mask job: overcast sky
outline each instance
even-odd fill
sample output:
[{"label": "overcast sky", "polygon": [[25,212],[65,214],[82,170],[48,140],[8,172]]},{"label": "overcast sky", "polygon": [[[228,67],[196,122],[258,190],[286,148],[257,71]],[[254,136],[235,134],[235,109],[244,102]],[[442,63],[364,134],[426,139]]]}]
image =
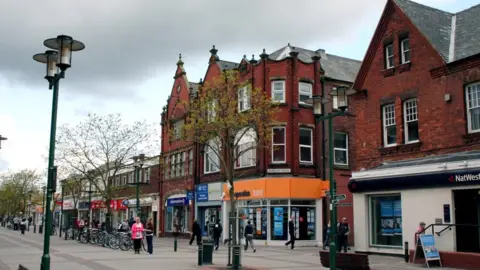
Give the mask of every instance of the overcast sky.
[{"label": "overcast sky", "polygon": [[[0,0],[0,109],[0,134],[9,139],[2,143],[0,153],[0,172],[25,168],[44,169],[46,165],[44,158],[47,154],[50,125],[51,94],[44,79],[44,66],[31,60],[34,54],[44,52],[43,40],[62,34],[67,34],[85,43],[86,49],[73,55],[72,68],[67,70],[66,79],[61,81],[58,117],[58,125],[65,123],[75,124],[86,116],[89,112],[98,114],[121,113],[126,121],[145,120],[159,124],[161,111],[171,90],[178,54],[182,53],[188,78],[196,82],[205,75],[210,49],[215,43],[220,59],[239,62],[243,54],[258,56],[264,47],[268,53],[289,44],[314,50],[322,48],[329,53],[362,60],[385,4],[387,0],[303,0],[295,1],[273,0],[249,0],[237,1],[215,0],[177,1],[155,0],[85,0],[81,1],[65,0]],[[417,0],[422,3],[453,12],[478,4],[479,0]]]}]

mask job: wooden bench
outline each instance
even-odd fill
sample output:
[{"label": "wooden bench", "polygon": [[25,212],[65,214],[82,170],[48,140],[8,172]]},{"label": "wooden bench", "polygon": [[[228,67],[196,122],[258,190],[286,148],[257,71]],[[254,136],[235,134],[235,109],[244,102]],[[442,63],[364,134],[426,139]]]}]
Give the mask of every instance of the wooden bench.
[{"label": "wooden bench", "polygon": [[[347,253],[342,253],[338,252],[336,256],[336,265],[337,269],[348,270],[370,270],[368,255],[367,254]],[[319,251],[320,256],[320,260],[323,267],[330,268],[330,258],[329,251]]]}]

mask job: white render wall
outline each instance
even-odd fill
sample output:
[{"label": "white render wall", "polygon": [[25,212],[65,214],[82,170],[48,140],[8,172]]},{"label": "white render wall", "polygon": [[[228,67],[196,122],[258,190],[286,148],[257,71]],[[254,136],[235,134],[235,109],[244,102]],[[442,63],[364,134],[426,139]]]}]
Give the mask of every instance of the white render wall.
[{"label": "white render wall", "polygon": [[[369,195],[401,194],[402,208],[402,214],[403,242],[408,241],[410,250],[414,248],[414,235],[418,226],[421,221],[425,222],[427,225],[435,223],[435,219],[443,219],[443,204],[450,204],[451,223],[455,223],[453,190],[461,188],[437,188],[433,189],[422,189],[395,191],[368,193],[357,193],[353,194],[353,200],[355,227],[355,250],[362,252],[370,252],[394,254],[404,254],[403,246],[401,249],[373,247],[370,246],[370,230],[369,225],[370,221],[369,208]],[[439,250],[446,251],[455,251],[455,227],[451,227],[453,229],[444,231],[439,237],[435,234],[436,246]],[[439,226],[435,226],[435,232],[441,231],[444,227]],[[469,186],[468,189],[478,189],[480,186]],[[431,235],[431,227],[425,232]],[[460,189],[466,189],[465,186]]]}]

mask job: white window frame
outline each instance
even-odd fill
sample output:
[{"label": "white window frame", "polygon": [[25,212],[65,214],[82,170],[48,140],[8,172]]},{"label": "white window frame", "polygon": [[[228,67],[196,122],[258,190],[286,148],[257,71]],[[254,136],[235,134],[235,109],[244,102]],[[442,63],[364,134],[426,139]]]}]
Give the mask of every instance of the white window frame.
[{"label": "white window frame", "polygon": [[176,158],[175,154],[172,154],[170,158],[170,178],[174,178],[175,176],[175,170],[176,172],[175,168]]},{"label": "white window frame", "polygon": [[[388,69],[393,68],[395,64],[394,63],[394,47],[393,43],[390,44],[385,46],[385,63],[386,69]],[[389,52],[389,48],[391,48],[392,53],[390,56]],[[391,60],[391,65],[390,62],[390,58]]]},{"label": "white window frame", "polygon": [[[275,126],[277,127],[272,127],[272,145],[271,156],[271,160],[272,164],[281,164],[286,163],[286,127],[284,126]],[[274,158],[274,151],[275,146],[284,146],[284,160],[280,161],[275,161]],[[282,143],[275,144],[274,141],[274,130],[276,129],[282,129],[284,134],[284,142]]]},{"label": "white window frame", "polygon": [[186,163],[186,152],[184,152],[186,151],[182,152],[181,157],[182,155],[181,170],[180,168],[181,174],[181,176],[185,176],[186,169],[185,171]]},{"label": "white window frame", "polygon": [[[480,82],[476,82],[466,86],[465,91],[466,109],[467,113],[467,117],[468,133],[476,133],[480,132],[480,127],[477,129],[473,129],[472,126],[472,115],[471,110],[476,109],[480,107],[480,103],[479,98],[480,100]],[[477,105],[475,106],[471,106],[471,104],[469,92],[473,90],[474,92],[475,90],[476,96],[479,96],[478,100],[477,98]]]},{"label": "white window frame", "polygon": [[130,177],[130,182],[131,184],[136,183],[135,178],[135,173],[133,172],[131,172],[129,173]]},{"label": "white window frame", "polygon": [[[310,145],[303,145],[299,143],[299,159],[300,163],[307,164],[313,164],[313,129],[311,128],[305,128],[301,127],[303,128],[299,128],[299,133],[300,135],[300,131],[305,130],[310,132]],[[302,148],[309,148],[310,150],[310,152],[311,160],[309,161],[302,160],[301,153]]]},{"label": "white window frame", "polygon": [[[313,89],[313,85],[311,83],[303,82],[299,82],[299,104],[307,105],[311,106],[311,104],[307,104],[306,102],[302,102],[300,99],[300,97],[301,95],[308,96],[308,98],[312,98]],[[307,87],[308,91],[309,92],[302,91],[302,87]]]},{"label": "white window frame", "polygon": [[144,182],[150,182],[150,180],[151,168],[149,167],[145,168],[144,169]]},{"label": "white window frame", "polygon": [[238,112],[241,112],[249,110],[251,108],[250,99],[250,94],[249,89],[246,85],[245,87],[239,88],[238,91]]},{"label": "white window frame", "polygon": [[175,173],[176,177],[180,177],[181,175],[181,171],[182,159],[181,161],[182,156],[181,153],[177,153],[176,156],[176,171]]},{"label": "white window frame", "polygon": [[182,128],[184,124],[184,120],[183,119],[179,119],[181,120],[178,120],[173,123],[174,135],[174,139],[179,139],[181,138],[181,134]]},{"label": "white window frame", "polygon": [[128,182],[127,175],[123,175],[122,178],[122,185],[126,185]]},{"label": "white window frame", "polygon": [[[220,171],[220,159],[217,154],[210,145],[211,145],[215,144],[217,148],[217,152],[219,149],[219,141],[217,140],[211,139],[205,147],[204,152],[204,174],[208,174],[215,173]],[[210,155],[216,156],[216,158],[210,158]],[[208,161],[208,165],[210,166],[207,166],[207,159]],[[215,160],[217,164],[215,166]]]},{"label": "white window frame", "polygon": [[[405,54],[408,53],[410,53],[410,47],[409,38],[405,38],[400,41],[401,53],[401,63],[404,64],[409,63],[411,59],[411,53],[408,60],[406,60]],[[408,42],[408,49],[405,49],[405,45],[404,42]]]},{"label": "white window frame", "polygon": [[[285,97],[286,87],[285,80],[273,80],[275,81],[271,81],[271,98],[273,102],[284,103],[285,103]],[[276,100],[274,99],[275,95],[275,93],[281,93],[282,95],[282,99],[280,100]],[[275,90],[275,84],[281,84],[282,86],[282,90]]]},{"label": "white window frame", "polygon": [[[383,135],[384,143],[383,143],[385,147],[396,146],[397,144],[398,143],[388,144],[388,136],[387,129],[388,127],[396,125],[395,105],[394,103],[390,104],[387,104],[383,106],[382,107],[383,131]],[[393,123],[387,123],[387,118],[386,116],[387,108],[390,108],[393,107]],[[399,138],[396,138],[396,142],[397,140]]]},{"label": "white window frame", "polygon": [[[404,129],[405,143],[409,144],[410,143],[415,143],[419,141],[419,139],[415,140],[409,140],[408,133],[408,123],[415,122],[417,122],[417,126],[418,124],[418,105],[417,100],[418,99],[415,98],[411,99],[405,100],[403,105],[404,121]],[[409,114],[409,111],[407,107],[412,104],[414,104],[414,118],[411,118],[412,114]]]},{"label": "white window frame", "polygon": [[[334,165],[344,166],[348,166],[349,164],[349,134],[344,132],[335,132],[334,135],[339,134],[345,135],[346,144],[346,148],[339,148],[334,146]],[[346,163],[337,163],[336,160],[335,155],[336,151],[341,151],[346,152]]]},{"label": "white window frame", "polygon": [[238,153],[247,149],[252,148],[238,156],[235,162],[235,168],[245,168],[252,167],[256,166],[256,134],[253,129],[249,128],[246,132],[245,129],[241,129],[238,133],[237,137],[235,140],[235,144],[237,145],[237,149],[235,149],[235,155],[238,155]]},{"label": "white window frame", "polygon": [[170,170],[170,160],[169,156],[167,156],[165,157],[164,172],[164,179],[166,179],[170,178],[169,172]]},{"label": "white window frame", "polygon": [[191,175],[193,174],[193,170],[195,165],[194,164],[193,158],[194,154],[193,155],[193,150],[189,150],[189,174]]}]

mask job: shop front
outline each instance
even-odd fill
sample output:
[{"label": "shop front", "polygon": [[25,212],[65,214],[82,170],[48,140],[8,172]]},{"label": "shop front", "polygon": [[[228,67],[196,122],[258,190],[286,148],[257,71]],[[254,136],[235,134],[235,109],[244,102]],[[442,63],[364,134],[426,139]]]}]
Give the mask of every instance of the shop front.
[{"label": "shop front", "polygon": [[[325,196],[325,191],[328,190],[328,182],[312,178],[261,178],[261,179],[238,181],[234,183],[235,196],[237,197],[237,204],[239,219],[240,238],[243,243],[243,230],[249,220],[254,228],[254,239],[264,244],[278,246],[282,245],[289,240],[288,227],[288,220],[292,217],[296,228],[295,233],[296,245],[301,246],[307,246],[320,245],[322,241],[322,200]],[[225,199],[223,203],[223,224],[228,224],[230,208],[230,200],[227,187],[224,183],[223,189],[225,193]],[[228,230],[224,230],[224,239],[228,237]]]},{"label": "shop front", "polygon": [[[447,260],[454,261],[453,254],[468,253],[480,253],[480,153],[476,160],[465,153],[458,153],[454,155],[437,156],[433,159],[426,158],[408,161],[393,162],[375,169],[353,173],[348,187],[353,194],[354,204],[355,233],[356,252],[367,252],[393,254],[404,254],[404,243],[408,242],[411,249],[415,247],[414,236],[420,222],[424,222],[428,228],[425,234],[433,234],[435,241],[435,246]],[[461,155],[466,155],[464,160]]]},{"label": "shop front", "polygon": [[221,223],[223,221],[222,216],[222,183],[218,182],[219,183],[200,184],[196,186],[195,199],[196,199],[195,208],[195,216],[197,220],[201,226],[203,236],[212,235],[213,223],[214,225],[218,219]]},{"label": "shop front", "polygon": [[77,213],[78,204],[79,203],[75,204],[73,199],[64,199],[63,201],[62,224],[63,228],[69,228],[74,226],[74,218],[77,216],[78,212]]},{"label": "shop front", "polygon": [[110,201],[110,208],[112,212],[112,225],[117,228],[119,224],[123,221],[127,219],[127,212],[128,208],[127,203],[128,205],[128,200],[124,199],[116,199]]},{"label": "shop front", "polygon": [[167,198],[165,202],[165,218],[164,229],[167,236],[171,236],[175,230],[176,226],[180,229],[180,233],[188,234],[191,223],[191,210],[192,200],[185,194],[176,194]]},{"label": "shop front", "polygon": [[140,213],[137,213],[137,202],[136,198],[128,200],[128,216],[129,218],[137,216],[141,218],[142,222],[146,222],[147,218],[152,218],[154,222],[155,228],[157,223],[158,215],[158,203],[157,196],[144,196],[139,198],[140,204]]}]

